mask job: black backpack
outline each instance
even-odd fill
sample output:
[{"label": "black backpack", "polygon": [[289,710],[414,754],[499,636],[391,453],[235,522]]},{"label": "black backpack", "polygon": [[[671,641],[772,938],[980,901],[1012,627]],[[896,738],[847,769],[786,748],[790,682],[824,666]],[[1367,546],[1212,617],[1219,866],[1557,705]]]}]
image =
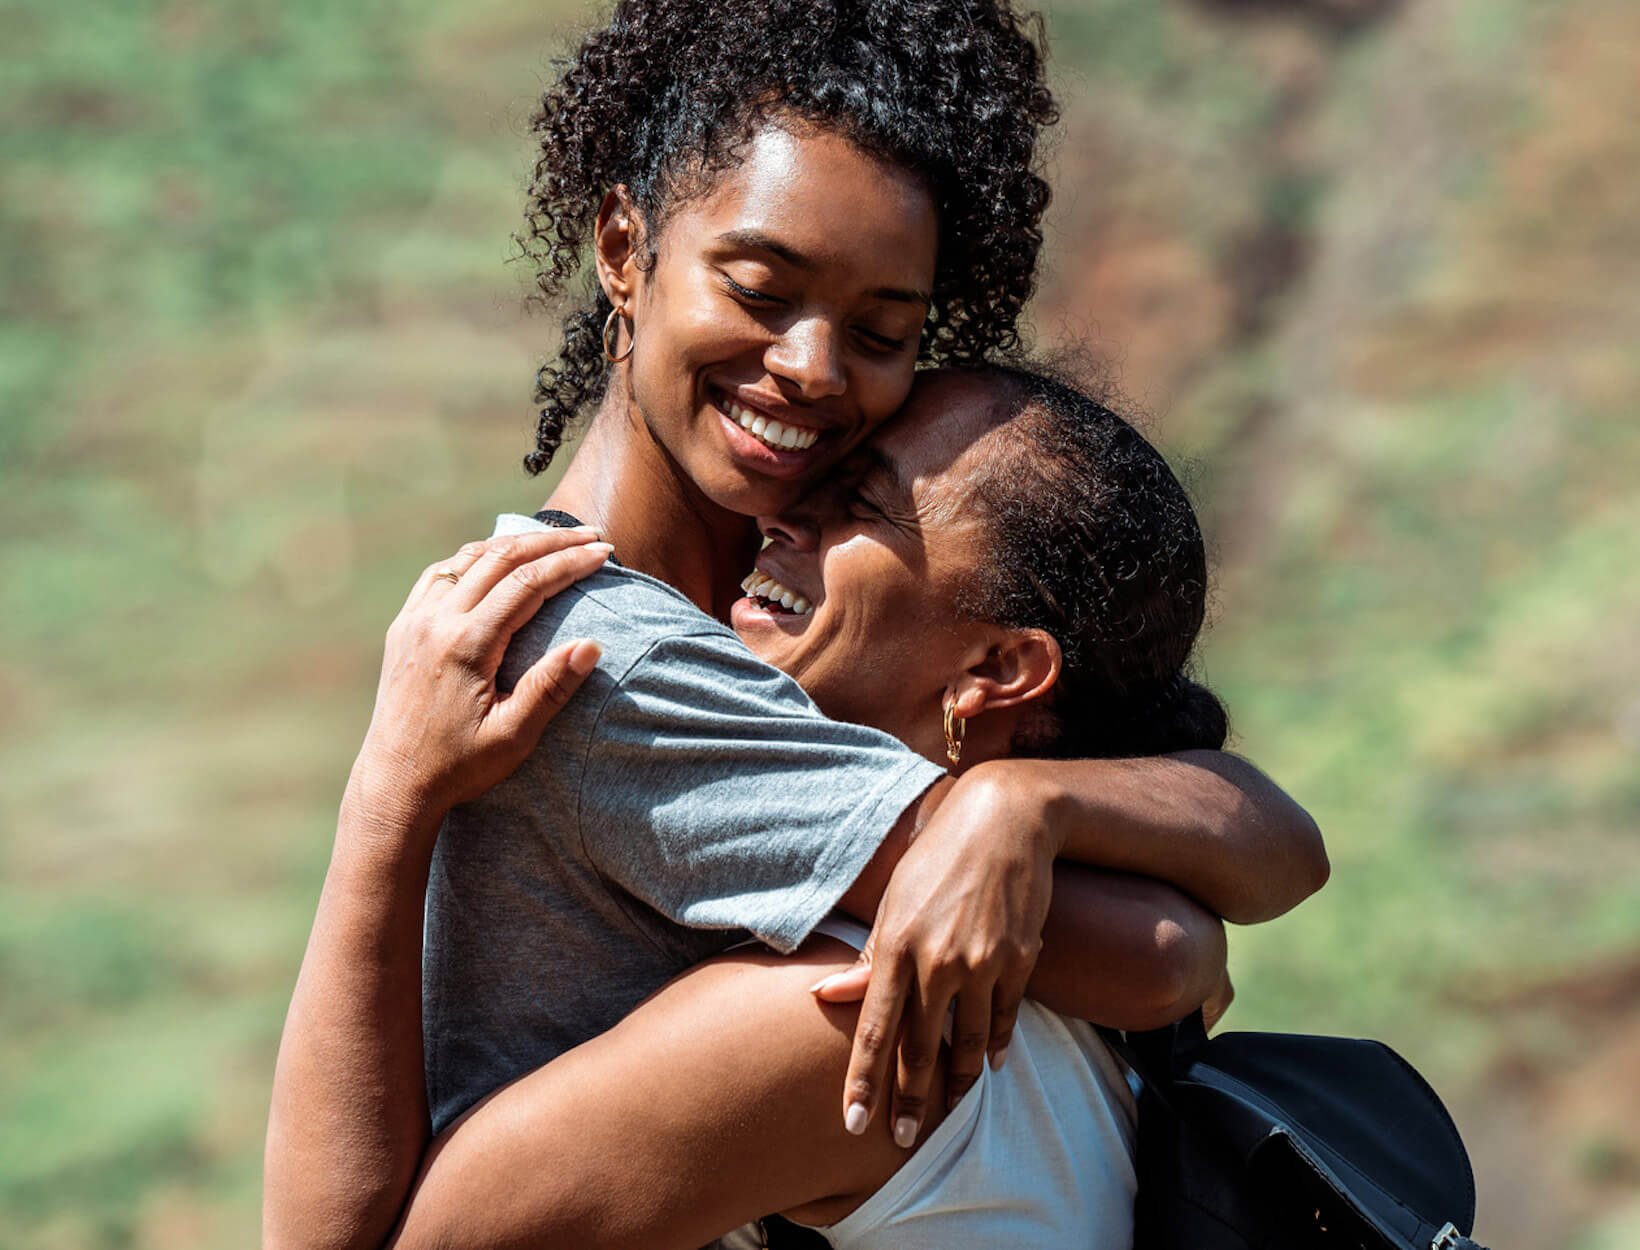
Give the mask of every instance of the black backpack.
[{"label": "black backpack", "polygon": [[1134,1250],[1482,1250],[1470,1239],[1475,1205],[1473,1174],[1466,1150],[1448,1113],[1423,1078],[1392,1049],[1374,1041],[1265,1033],[1225,1033],[1208,1039],[1199,1013],[1167,1029],[1137,1035],[1100,1030],[1144,1082],[1139,1104]]}]

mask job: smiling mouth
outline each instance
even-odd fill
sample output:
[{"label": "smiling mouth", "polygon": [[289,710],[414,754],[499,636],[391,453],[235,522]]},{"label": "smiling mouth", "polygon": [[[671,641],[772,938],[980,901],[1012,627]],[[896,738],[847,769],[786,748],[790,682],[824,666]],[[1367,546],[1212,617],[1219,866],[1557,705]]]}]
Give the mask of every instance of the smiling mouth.
[{"label": "smiling mouth", "polygon": [[726,394],[717,395],[717,405],[726,416],[766,446],[776,451],[803,451],[813,446],[820,437],[822,431],[785,423],[740,404]]},{"label": "smiling mouth", "polygon": [[760,570],[755,570],[741,584],[748,597],[758,601],[760,605],[772,611],[779,611],[801,616],[812,612],[813,606],[808,599],[798,594]]}]

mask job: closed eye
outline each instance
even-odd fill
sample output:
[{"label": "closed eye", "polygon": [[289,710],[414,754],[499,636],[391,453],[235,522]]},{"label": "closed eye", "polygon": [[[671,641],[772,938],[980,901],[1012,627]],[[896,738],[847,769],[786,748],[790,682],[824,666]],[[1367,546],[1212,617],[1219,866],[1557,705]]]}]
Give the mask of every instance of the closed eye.
[{"label": "closed eye", "polygon": [[721,278],[730,294],[744,301],[770,306],[777,306],[784,302],[777,297],[742,285],[726,274],[721,274]]},{"label": "closed eye", "polygon": [[903,338],[890,338],[861,328],[858,332],[860,336],[876,349],[886,352],[897,352],[903,350],[907,341]]},{"label": "closed eye", "polygon": [[867,492],[857,485],[848,491],[848,507],[854,515],[868,519],[886,519],[886,514],[881,506]]}]

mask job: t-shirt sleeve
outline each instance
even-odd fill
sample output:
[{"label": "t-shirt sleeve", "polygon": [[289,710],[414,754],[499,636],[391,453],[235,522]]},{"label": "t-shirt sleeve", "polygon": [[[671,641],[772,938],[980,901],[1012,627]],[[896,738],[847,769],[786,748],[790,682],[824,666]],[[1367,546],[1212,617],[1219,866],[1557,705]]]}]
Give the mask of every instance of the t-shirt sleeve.
[{"label": "t-shirt sleeve", "polygon": [[825,718],[794,681],[753,657],[732,636],[703,634],[663,638],[647,650],[609,690],[588,744],[577,813],[585,852],[603,875],[678,923],[696,927],[745,929],[781,952],[795,948],[846,892],[905,810],[944,772],[885,733]]}]

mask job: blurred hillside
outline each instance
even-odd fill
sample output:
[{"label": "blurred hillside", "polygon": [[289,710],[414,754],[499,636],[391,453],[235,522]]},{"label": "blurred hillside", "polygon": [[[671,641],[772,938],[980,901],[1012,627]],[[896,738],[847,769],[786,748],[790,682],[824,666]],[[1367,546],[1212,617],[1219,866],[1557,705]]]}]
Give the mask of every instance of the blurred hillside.
[{"label": "blurred hillside", "polygon": [[[1241,746],[1312,807],[1328,834],[1336,871],[1325,894],[1279,924],[1234,935],[1238,1025],[1381,1035],[1431,1073],[1457,1109],[1481,1170],[1481,1235],[1502,1249],[1640,1247],[1640,421],[1640,73],[1640,10],[1622,1],[1109,0],[1048,10],[1066,117],[1057,151],[1050,253],[1034,315],[1040,342],[1087,341],[1111,361],[1165,447],[1190,461],[1219,556],[1220,587],[1206,669],[1230,703]],[[547,490],[516,468],[529,439],[528,382],[551,325],[520,313],[524,274],[506,266],[527,150],[520,122],[552,49],[589,17],[573,4],[154,0],[0,3],[0,710],[0,1244],[39,1247],[217,1247],[253,1240],[271,1056],[327,854],[335,802],[368,713],[380,635],[415,572],[506,508],[533,507]]]}]

